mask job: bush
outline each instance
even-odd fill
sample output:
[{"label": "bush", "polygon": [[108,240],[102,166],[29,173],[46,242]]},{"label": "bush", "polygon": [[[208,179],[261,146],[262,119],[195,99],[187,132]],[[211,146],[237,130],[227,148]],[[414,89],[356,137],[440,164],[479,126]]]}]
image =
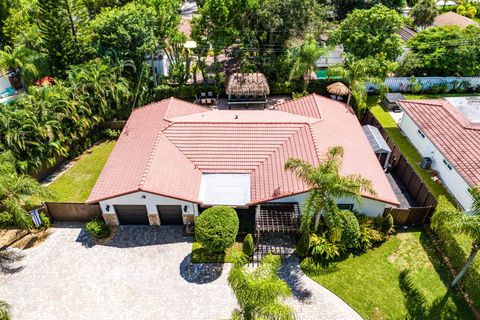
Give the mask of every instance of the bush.
[{"label": "bush", "polygon": [[[466,262],[471,250],[471,239],[464,235],[458,235],[447,228],[449,227],[444,225],[434,228],[435,235],[437,236],[442,251],[449,259],[455,271],[459,272]],[[480,286],[478,285],[480,282],[480,256],[477,256],[473,263],[468,270],[461,282],[469,296],[477,308],[480,308]],[[436,212],[447,210],[457,210],[453,204],[448,201],[445,197],[440,196],[435,210],[434,217]]]},{"label": "bush", "polygon": [[338,213],[342,221],[342,235],[341,240],[342,244],[349,248],[357,248],[359,243],[360,233],[360,229],[358,221],[354,213],[347,210],[343,210]]},{"label": "bush", "polygon": [[195,228],[195,234],[196,240],[200,242],[204,246],[213,252],[223,252],[234,243],[239,229],[239,220],[235,210],[232,208],[224,206],[222,206],[208,208],[196,219]]},{"label": "bush", "polygon": [[47,228],[51,227],[52,223],[52,222],[49,216],[48,216],[43,212],[42,211],[39,215],[41,222],[41,226],[45,228]]},{"label": "bush", "polygon": [[195,99],[195,96],[200,96],[200,92],[211,92],[215,94],[221,95],[224,93],[224,89],[221,85],[203,84],[198,84],[173,86],[164,84],[156,87],[152,90],[151,97],[150,101],[157,101],[168,98],[173,97],[180,99],[189,100]]},{"label": "bush", "polygon": [[359,223],[360,229],[359,245],[358,248],[363,251],[367,251],[368,249],[372,248],[375,243],[381,242],[385,240],[385,235],[380,231],[376,229],[379,228],[375,226],[375,220],[363,215],[359,215],[357,218]]},{"label": "bush", "polygon": [[108,138],[108,139],[115,140],[120,136],[120,130],[110,129],[112,128],[107,128],[103,130],[102,134]]},{"label": "bush", "polygon": [[8,212],[3,212],[1,213],[0,214],[0,227],[3,228],[7,228],[15,226],[15,223],[13,215]]},{"label": "bush", "polygon": [[313,234],[310,241],[310,247],[313,258],[318,261],[324,259],[333,259],[338,257],[347,249],[342,243],[338,243],[331,242],[325,234]]},{"label": "bush", "polygon": [[305,257],[308,255],[310,246],[310,240],[311,234],[307,232],[303,232],[305,233],[302,233],[298,241],[296,250],[299,257]]},{"label": "bush", "polygon": [[92,236],[98,239],[104,238],[108,236],[110,234],[110,230],[104,221],[98,220],[95,219],[87,223],[85,227],[87,232]]},{"label": "bush", "polygon": [[249,257],[253,255],[254,251],[254,240],[252,234],[249,233],[244,239],[243,244],[243,253]]},{"label": "bush", "polygon": [[381,231],[386,235],[390,233],[393,229],[394,223],[393,215],[389,214],[388,215],[382,218],[381,219],[380,231]]}]

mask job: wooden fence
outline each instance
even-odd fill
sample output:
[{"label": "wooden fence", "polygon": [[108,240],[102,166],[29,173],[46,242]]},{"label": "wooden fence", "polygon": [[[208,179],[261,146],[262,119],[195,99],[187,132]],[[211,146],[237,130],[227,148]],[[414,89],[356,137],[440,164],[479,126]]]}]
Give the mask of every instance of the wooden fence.
[{"label": "wooden fence", "polygon": [[368,111],[363,119],[362,123],[377,127],[392,151],[389,162],[391,169],[400,179],[407,189],[409,193],[414,199],[418,207],[435,207],[437,203],[435,198],[423,181],[419,175],[418,175],[388,134],[370,111]]},{"label": "wooden fence", "polygon": [[413,207],[411,208],[386,208],[383,215],[385,216],[391,214],[393,218],[395,226],[420,226],[428,223],[431,215],[435,209],[434,207]]},{"label": "wooden fence", "polygon": [[74,203],[52,202],[47,202],[46,205],[47,211],[51,218],[55,221],[69,221],[86,222],[91,220],[101,215],[101,207],[97,204],[93,205],[89,205],[84,203]]}]

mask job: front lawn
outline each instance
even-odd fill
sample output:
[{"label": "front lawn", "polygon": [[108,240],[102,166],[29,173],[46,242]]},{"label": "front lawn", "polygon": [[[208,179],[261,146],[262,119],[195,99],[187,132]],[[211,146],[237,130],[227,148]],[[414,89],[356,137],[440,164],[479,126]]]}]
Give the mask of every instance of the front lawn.
[{"label": "front lawn", "polygon": [[[369,96],[367,102],[370,110],[397,146],[402,152],[405,157],[419,175],[430,191],[437,198],[441,195],[445,196],[453,202],[455,202],[449,192],[445,188],[445,187],[436,182],[431,179],[431,174],[419,167],[422,157],[415,148],[401,132],[398,127],[395,121],[388,112],[383,109],[380,103],[380,96]],[[435,98],[439,96],[425,95],[423,96],[406,96],[410,98],[420,99]]]},{"label": "front lawn", "polygon": [[193,242],[192,247],[191,262],[194,263],[234,263],[234,260],[231,254],[237,250],[242,251],[242,242],[236,242],[229,248],[223,253],[214,253],[202,246],[201,242]]},{"label": "front lawn", "polygon": [[447,293],[447,285],[452,279],[438,258],[430,240],[425,232],[417,230],[410,232],[404,232],[392,237],[379,247],[358,256],[351,256],[344,260],[337,263],[320,274],[310,275],[312,279],[329,289],[345,301],[363,317],[367,319],[475,319],[467,304],[456,292]]},{"label": "front lawn", "polygon": [[55,201],[66,202],[85,202],[95,184],[97,179],[101,172],[115,144],[115,141],[108,141],[96,145],[74,160],[74,165],[48,185],[49,189],[55,193]]}]

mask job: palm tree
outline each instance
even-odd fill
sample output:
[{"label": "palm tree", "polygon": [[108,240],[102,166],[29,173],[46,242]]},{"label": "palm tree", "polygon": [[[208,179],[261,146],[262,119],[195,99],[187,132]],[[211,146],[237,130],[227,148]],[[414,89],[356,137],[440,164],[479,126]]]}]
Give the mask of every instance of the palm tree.
[{"label": "palm tree", "polygon": [[293,61],[292,69],[290,75],[290,79],[302,77],[303,79],[303,92],[307,92],[309,82],[311,79],[311,75],[314,71],[316,64],[317,60],[322,56],[327,54],[329,50],[326,48],[319,47],[317,42],[313,35],[310,34],[305,37],[303,44],[290,50],[290,54]]},{"label": "palm tree", "polygon": [[471,249],[470,254],[465,264],[450,285],[450,288],[454,288],[467,272],[473,261],[480,249],[480,185],[478,185],[470,190],[473,198],[473,202],[471,210],[465,213],[457,209],[451,205],[445,205],[446,199],[440,197],[437,207],[442,209],[436,211],[432,218],[432,227],[436,230],[444,226],[453,231],[456,232],[467,235],[472,239]]},{"label": "palm tree", "polygon": [[262,258],[258,266],[254,271],[250,271],[244,264],[240,263],[235,264],[229,273],[228,280],[229,284],[236,296],[240,308],[233,311],[232,319],[237,320],[271,319],[284,320],[291,320],[295,319],[293,309],[278,300],[291,295],[291,291],[286,282],[280,279],[277,274],[278,269],[281,263],[280,257],[269,254]]},{"label": "palm tree", "polygon": [[347,57],[344,64],[330,67],[328,71],[328,77],[340,77],[345,82],[346,82],[350,90],[347,100],[347,105],[350,105],[351,97],[353,96],[357,104],[357,110],[363,110],[366,105],[367,93],[366,84],[374,84],[382,91],[386,89],[384,82],[380,75],[386,77],[386,72],[393,66],[387,61],[380,61],[381,59],[371,57],[363,59],[356,59],[351,57]]},{"label": "palm tree", "polygon": [[37,64],[41,64],[41,63],[44,58],[42,55],[35,51],[23,46],[20,46],[13,48],[6,46],[3,51],[0,51],[0,69],[5,69],[9,70],[13,72],[20,70],[20,74],[22,82],[26,85],[30,85],[36,77],[40,74]]},{"label": "palm tree", "polygon": [[432,25],[435,18],[438,14],[438,10],[437,8],[436,1],[432,0],[419,0],[413,7],[410,11],[409,14],[413,21],[415,25],[421,28],[426,27]]},{"label": "palm tree", "polygon": [[[302,233],[310,234],[317,227],[321,212],[325,214],[327,225],[335,219],[334,214],[337,212],[336,201],[340,197],[353,198],[362,204],[362,192],[367,192],[373,195],[376,193],[370,181],[357,174],[341,176],[339,172],[341,167],[344,154],[344,149],[340,146],[336,146],[330,148],[317,167],[301,159],[289,159],[284,166],[288,170],[293,170],[296,175],[311,187],[311,190],[307,196],[302,213],[301,227]],[[315,218],[315,225],[312,223]]]},{"label": "palm tree", "polygon": [[48,197],[53,195],[37,181],[28,175],[18,174],[15,167],[15,160],[13,156],[10,152],[0,153],[0,205],[4,206],[7,212],[13,215],[17,227],[30,231],[32,225],[32,221],[26,209],[32,205],[31,200],[35,197]]}]

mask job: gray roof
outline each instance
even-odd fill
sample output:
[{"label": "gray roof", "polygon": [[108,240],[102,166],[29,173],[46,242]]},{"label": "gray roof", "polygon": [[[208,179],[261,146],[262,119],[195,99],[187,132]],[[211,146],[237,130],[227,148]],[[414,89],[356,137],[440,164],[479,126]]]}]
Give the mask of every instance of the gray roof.
[{"label": "gray roof", "polygon": [[395,102],[401,100],[405,100],[405,97],[400,93],[387,93],[385,96],[386,100],[389,102]]},{"label": "gray roof", "polygon": [[392,151],[391,150],[376,127],[369,125],[363,125],[362,128],[367,138],[375,153],[389,153]]}]

